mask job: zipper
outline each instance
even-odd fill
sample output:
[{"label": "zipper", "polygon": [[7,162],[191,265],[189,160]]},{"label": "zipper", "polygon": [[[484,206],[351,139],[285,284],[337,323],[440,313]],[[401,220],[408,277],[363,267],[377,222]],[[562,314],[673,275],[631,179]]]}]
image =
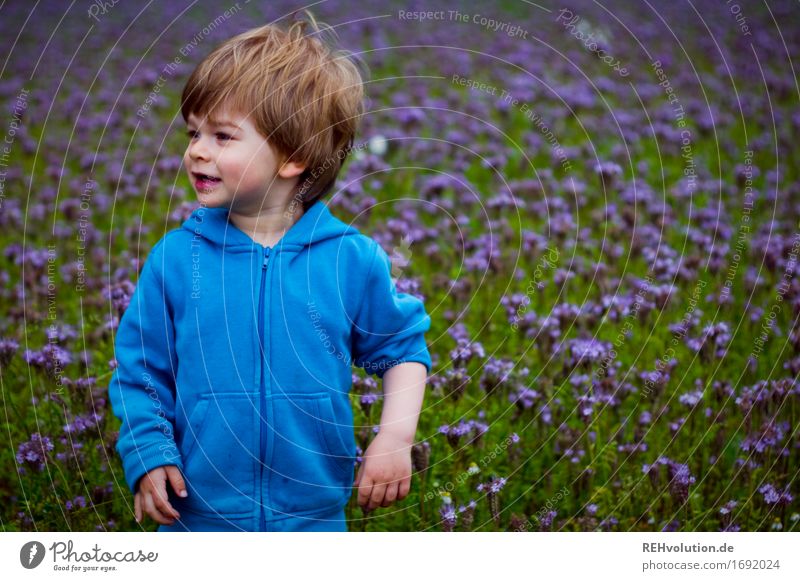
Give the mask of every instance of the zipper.
[{"label": "zipper", "polygon": [[265,361],[267,360],[265,348],[265,315],[264,311],[265,293],[265,286],[270,249],[269,247],[264,247],[262,264],[259,300],[258,327],[258,333],[260,348],[259,352],[261,373],[260,382],[260,463],[259,495],[260,501],[260,510],[259,531],[266,531],[264,500],[263,494],[264,484],[264,465],[266,454],[266,430],[264,426],[266,415],[266,382]]}]

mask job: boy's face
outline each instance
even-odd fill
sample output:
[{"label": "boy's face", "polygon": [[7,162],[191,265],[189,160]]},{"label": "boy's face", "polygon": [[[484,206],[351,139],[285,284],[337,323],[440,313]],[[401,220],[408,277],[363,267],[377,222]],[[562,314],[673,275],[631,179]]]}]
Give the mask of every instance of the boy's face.
[{"label": "boy's face", "polygon": [[286,180],[291,180],[302,171],[302,167],[291,163],[279,167],[283,160],[266,140],[256,129],[250,118],[231,112],[223,112],[215,122],[190,114],[187,123],[187,132],[190,141],[184,156],[184,165],[201,203],[208,207],[226,207],[240,212],[257,211],[261,209],[269,192],[289,191]]}]

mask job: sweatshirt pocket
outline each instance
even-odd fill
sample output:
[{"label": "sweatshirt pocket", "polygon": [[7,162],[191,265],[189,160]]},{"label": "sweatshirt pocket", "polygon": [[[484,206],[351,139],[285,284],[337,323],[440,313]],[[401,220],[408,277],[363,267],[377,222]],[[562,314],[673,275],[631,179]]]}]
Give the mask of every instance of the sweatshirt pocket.
[{"label": "sweatshirt pocket", "polygon": [[185,479],[189,496],[180,503],[181,507],[196,512],[221,515],[241,516],[251,514],[255,495],[257,445],[257,396],[244,393],[213,393],[203,394],[190,415],[182,442],[182,454]]},{"label": "sweatshirt pocket", "polygon": [[273,450],[270,471],[270,496],[275,509],[282,512],[295,513],[313,512],[343,506],[350,496],[354,475],[355,447],[348,444],[355,439],[351,435],[348,439],[347,432],[353,430],[351,426],[336,421],[329,395],[325,393],[272,395],[274,426],[271,435],[273,439]]}]

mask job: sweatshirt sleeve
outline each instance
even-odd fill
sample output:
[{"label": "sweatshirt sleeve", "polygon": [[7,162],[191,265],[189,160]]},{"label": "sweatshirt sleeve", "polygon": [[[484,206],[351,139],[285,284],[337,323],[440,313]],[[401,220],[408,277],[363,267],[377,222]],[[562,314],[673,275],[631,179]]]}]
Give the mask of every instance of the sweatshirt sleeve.
[{"label": "sweatshirt sleeve", "polygon": [[114,415],[122,421],[116,448],[121,457],[126,481],[131,491],[135,493],[140,478],[152,469],[164,465],[173,464],[183,468],[174,437],[175,384],[174,379],[177,372],[172,315],[162,277],[158,272],[163,268],[161,247],[163,239],[152,250],[142,269],[136,288],[128,306],[121,318],[115,339],[115,356],[117,366],[109,385],[109,397]]},{"label": "sweatshirt sleeve", "polygon": [[408,362],[420,362],[430,372],[432,361],[423,335],[429,330],[431,321],[421,300],[407,293],[398,293],[394,282],[391,277],[391,262],[387,253],[375,242],[375,251],[367,272],[364,295],[353,324],[353,361],[356,366],[364,368],[369,375],[373,374],[382,379],[385,372],[395,365]]}]

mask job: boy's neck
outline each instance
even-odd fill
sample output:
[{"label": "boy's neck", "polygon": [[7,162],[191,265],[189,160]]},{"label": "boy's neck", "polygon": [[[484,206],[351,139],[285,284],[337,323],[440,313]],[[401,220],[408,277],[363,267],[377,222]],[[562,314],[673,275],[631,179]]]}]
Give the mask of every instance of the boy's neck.
[{"label": "boy's neck", "polygon": [[259,244],[271,247],[278,243],[285,233],[296,222],[301,218],[304,212],[302,203],[295,202],[288,205],[282,204],[266,205],[256,212],[250,213],[230,210],[228,219],[237,227]]}]

